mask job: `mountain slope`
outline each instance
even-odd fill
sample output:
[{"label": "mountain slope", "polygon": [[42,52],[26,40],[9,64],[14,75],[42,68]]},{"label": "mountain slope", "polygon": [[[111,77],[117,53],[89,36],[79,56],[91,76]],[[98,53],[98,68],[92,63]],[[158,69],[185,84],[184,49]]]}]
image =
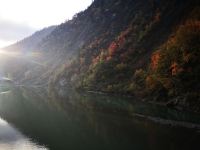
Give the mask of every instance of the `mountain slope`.
[{"label": "mountain slope", "polygon": [[[147,67],[150,61],[151,53],[165,42],[182,21],[186,20],[188,14],[196,7],[197,1],[193,1],[183,0],[185,1],[174,0],[169,2],[164,0],[156,1],[142,1],[134,0],[136,1],[125,0],[127,1],[113,0],[107,1],[101,0],[97,0],[84,12],[79,14],[71,21],[61,25],[61,28],[57,28],[57,36],[55,31],[48,40],[46,49],[50,49],[55,45],[52,51],[58,51],[58,53],[67,54],[78,51],[78,56],[71,64],[65,64],[66,67],[62,73],[58,75],[58,80],[64,76],[69,84],[73,80],[78,80],[73,85],[79,82],[77,86],[86,87],[89,89],[93,89],[107,91],[107,88],[118,83],[119,79],[123,84],[127,84],[131,79],[136,69]],[[113,69],[118,65],[119,70]],[[61,39],[61,45],[59,42],[59,37]],[[66,47],[62,45],[66,43]]]},{"label": "mountain slope", "polygon": [[9,50],[22,51],[26,51],[35,50],[39,43],[47,36],[57,27],[55,26],[51,26],[49,27],[48,27],[36,32],[32,35],[16,43],[5,48],[3,49]]},{"label": "mountain slope", "polygon": [[7,53],[3,54],[6,56],[4,57],[2,57],[0,61],[1,66],[0,68],[1,68],[0,72],[6,76],[14,80],[19,83],[22,83],[23,80],[27,78],[28,80],[27,75],[29,74],[30,70],[35,71],[35,69],[42,68],[44,69],[44,67],[41,67],[40,63],[38,62],[41,58],[42,60],[41,51],[40,53],[37,49],[38,44],[48,35],[57,27],[55,26],[51,26],[38,31],[32,35],[14,44],[4,48],[4,51],[8,51],[8,55]]},{"label": "mountain slope", "polygon": [[[193,62],[191,66],[195,66],[195,70],[187,72],[182,71],[183,75],[187,74],[187,81],[183,82],[180,78],[170,71],[184,70],[188,64],[177,54],[185,55],[185,50],[179,52],[178,50],[186,46],[188,55],[193,55],[193,50],[197,57],[196,60],[200,59],[199,54],[199,46],[198,42],[199,34],[200,6],[198,0],[173,0],[169,1],[165,0],[96,0],[86,10],[77,14],[73,19],[58,26],[49,34],[34,44],[35,52],[41,53],[41,57],[35,60],[39,66],[32,64],[22,73],[20,81],[31,84],[48,84],[50,91],[59,91],[64,87],[69,86],[80,89],[100,91],[113,93],[134,95],[143,98],[147,98],[154,101],[159,101],[173,106],[182,103],[181,108],[192,103],[175,102],[177,97],[186,97],[182,93],[187,91],[189,95],[195,99],[194,104],[198,104],[195,110],[199,111],[199,86],[194,87],[192,93],[188,90],[194,82],[199,82],[199,73],[198,69],[199,65],[198,61]],[[33,51],[32,47],[28,45],[28,41],[24,40],[19,48],[23,50],[27,49]],[[184,25],[184,30],[188,30],[188,34],[179,33]],[[181,36],[188,36],[182,42],[178,42]],[[186,45],[186,41],[190,41],[194,39],[194,43],[189,42]],[[176,43],[168,44],[175,39]],[[194,76],[196,81],[191,81]],[[194,30],[198,34],[192,34]],[[197,45],[193,49],[192,45]],[[195,24],[190,26],[187,24]],[[173,86],[168,85],[173,84]]]}]

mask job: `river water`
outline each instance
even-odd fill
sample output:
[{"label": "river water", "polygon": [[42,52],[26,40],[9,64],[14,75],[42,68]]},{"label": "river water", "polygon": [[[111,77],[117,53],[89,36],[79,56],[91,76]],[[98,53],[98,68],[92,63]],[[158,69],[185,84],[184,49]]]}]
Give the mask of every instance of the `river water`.
[{"label": "river water", "polygon": [[12,90],[0,93],[0,150],[85,150],[187,150],[200,149],[200,115],[186,112],[181,112],[163,107],[145,103],[138,101],[133,98],[128,98],[116,96],[101,95],[92,93],[80,93],[69,90],[65,92],[66,96],[61,98],[52,94],[53,96],[49,97],[43,92],[25,88],[13,88]]}]

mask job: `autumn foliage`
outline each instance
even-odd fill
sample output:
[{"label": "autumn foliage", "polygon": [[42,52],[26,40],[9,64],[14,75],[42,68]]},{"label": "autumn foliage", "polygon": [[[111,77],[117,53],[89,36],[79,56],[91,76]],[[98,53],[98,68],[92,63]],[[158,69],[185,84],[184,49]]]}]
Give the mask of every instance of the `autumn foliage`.
[{"label": "autumn foliage", "polygon": [[200,82],[200,66],[199,68],[200,60],[200,21],[196,20],[191,20],[180,26],[176,32],[159,50],[152,54],[150,68],[150,72],[146,80],[146,86],[150,91],[154,90],[158,90],[160,87],[165,88],[169,96],[173,96],[182,95],[186,93],[193,92],[200,87],[196,84]]},{"label": "autumn foliage", "polygon": [[112,42],[109,47],[108,49],[110,57],[111,56],[112,56],[116,53],[118,46],[116,42]]},{"label": "autumn foliage", "polygon": [[158,51],[154,53],[151,58],[151,62],[150,66],[152,70],[156,70],[158,68],[159,58],[160,60],[160,55],[159,51]]}]

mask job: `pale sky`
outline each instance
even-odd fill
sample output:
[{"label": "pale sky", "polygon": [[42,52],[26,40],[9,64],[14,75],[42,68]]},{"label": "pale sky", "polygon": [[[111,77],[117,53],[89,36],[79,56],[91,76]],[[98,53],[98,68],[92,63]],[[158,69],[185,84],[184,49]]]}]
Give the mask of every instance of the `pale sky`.
[{"label": "pale sky", "polygon": [[73,17],[73,15],[83,10],[84,10],[91,4],[92,0],[0,0],[0,47],[3,47],[22,39],[25,37],[30,35],[36,31],[45,27],[53,25],[59,24]]}]

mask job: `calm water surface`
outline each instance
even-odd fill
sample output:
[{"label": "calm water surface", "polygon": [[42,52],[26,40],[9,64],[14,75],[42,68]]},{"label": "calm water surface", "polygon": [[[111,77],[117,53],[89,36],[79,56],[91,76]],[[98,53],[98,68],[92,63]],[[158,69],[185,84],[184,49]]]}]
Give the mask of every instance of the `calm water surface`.
[{"label": "calm water surface", "polygon": [[35,90],[23,88],[15,88],[8,92],[4,92],[0,94],[0,150],[74,150],[187,150],[200,149],[200,134],[199,130],[200,120],[200,115],[177,111],[168,109],[164,107],[147,104],[137,101],[132,98],[127,98],[85,93],[79,93],[72,91],[67,91],[65,97],[66,98],[59,98],[52,94],[51,98],[47,96],[42,92],[36,92]]}]

